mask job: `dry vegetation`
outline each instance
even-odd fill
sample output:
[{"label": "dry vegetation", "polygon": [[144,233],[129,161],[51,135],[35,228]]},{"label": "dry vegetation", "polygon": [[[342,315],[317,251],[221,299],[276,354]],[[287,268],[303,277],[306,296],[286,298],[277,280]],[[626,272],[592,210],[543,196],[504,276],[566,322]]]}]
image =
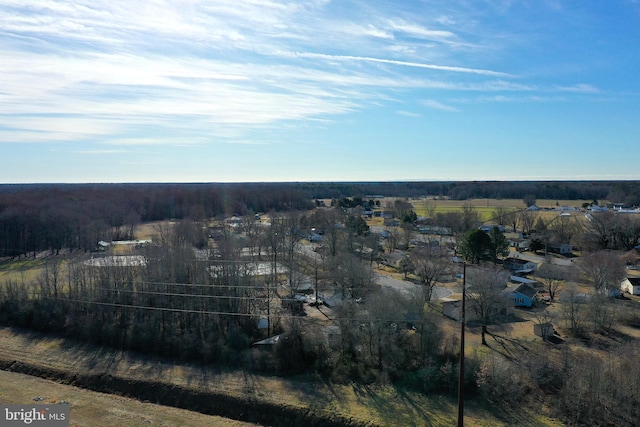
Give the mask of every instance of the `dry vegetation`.
[{"label": "dry vegetation", "polygon": [[154,404],[111,394],[101,393],[32,376],[8,371],[0,371],[0,402],[11,404],[25,404],[31,402],[36,398],[43,398],[38,403],[45,404],[70,403],[70,427],[103,427],[124,426],[131,427],[146,426],[171,427],[203,427],[208,426],[231,427],[248,427],[257,425],[215,416],[211,416],[181,409]]},{"label": "dry vegetation", "polygon": [[[187,365],[4,327],[0,331],[0,364],[2,368],[47,376],[48,371],[55,380],[92,388],[105,377],[118,379],[130,386],[110,389],[111,392],[141,397],[162,387],[176,388],[184,396],[195,395],[214,398],[223,395],[242,403],[283,408],[317,421],[323,419],[383,426],[411,425],[448,426],[456,423],[456,398],[448,395],[427,395],[386,384],[335,384],[316,374],[287,378],[257,375],[251,370],[225,370],[209,365]],[[555,365],[561,365],[569,350],[605,356],[607,349],[638,340],[640,330],[628,324],[618,325],[607,334],[591,334],[572,339],[560,323],[557,328],[565,341],[561,346],[552,346],[533,335],[533,325],[538,321],[535,310],[516,310],[516,320],[500,327],[492,327],[493,337],[486,346],[481,346],[479,328],[471,325],[467,328],[466,350],[472,360],[488,360],[500,367],[503,360],[519,362],[499,373],[506,376],[485,378],[494,393],[487,400],[471,398],[466,407],[466,426],[558,426],[563,424],[550,416],[549,399],[555,398],[532,392],[533,385],[521,383],[523,377],[517,369],[528,369],[547,356]],[[24,403],[36,396],[43,396],[50,402],[65,400],[72,403],[72,425],[206,425],[239,426],[247,424],[141,402],[123,397],[91,392],[13,373],[0,372],[0,382],[10,384],[0,392],[0,401]],[[474,207],[484,221],[489,221],[496,207],[523,209],[523,200],[481,200],[412,202],[418,215],[425,214],[427,203],[435,203],[435,212],[450,212],[466,206]],[[0,282],[8,278],[23,283],[35,281],[44,265],[46,254],[39,254],[35,259],[25,258],[0,266]],[[450,346],[453,354],[459,338],[459,323],[441,318],[445,346]],[[135,236],[140,239],[154,239],[158,224],[139,226]],[[518,396],[524,401],[538,399],[544,402],[535,408],[519,407],[513,399],[508,406],[502,403]],[[582,201],[540,201],[536,203],[542,207],[554,207],[558,205],[580,206]],[[557,217],[558,212],[540,212],[540,216],[546,219]],[[546,309],[560,315],[560,304],[556,302]],[[382,225],[382,218],[372,218],[368,225]],[[165,403],[184,406],[183,401],[167,399]],[[86,257],[91,255],[62,253],[66,257]],[[460,287],[455,281],[445,285],[456,291]],[[380,269],[380,273],[401,275]]]},{"label": "dry vegetation", "polygon": [[[268,403],[289,407],[305,408],[312,413],[323,414],[329,419],[337,415],[353,420],[384,426],[449,426],[455,424],[456,402],[454,398],[431,396],[406,391],[390,386],[354,385],[339,385],[311,378],[291,379],[261,376],[241,371],[222,372],[214,368],[182,365],[109,349],[90,346],[3,327],[0,331],[0,361],[4,369],[17,369],[16,361],[21,361],[20,367],[37,366],[41,374],[58,370],[71,373],[63,382],[74,382],[73,378],[94,375],[99,378],[108,375],[130,381],[148,381],[147,387],[154,388],[154,384],[169,384],[201,392],[222,393],[251,401]],[[1,372],[0,378],[8,380],[9,386],[0,392],[0,401],[26,403],[38,395],[50,401],[71,401],[72,425],[110,426],[115,425],[204,425],[237,426],[252,425],[196,414],[192,412],[139,402],[128,398],[93,392],[15,373]],[[563,425],[541,414],[496,411],[469,403],[466,409],[465,420],[467,426],[510,426],[514,417],[519,417],[518,426],[555,426]],[[469,331],[471,344],[468,351],[472,351],[475,332]]]}]

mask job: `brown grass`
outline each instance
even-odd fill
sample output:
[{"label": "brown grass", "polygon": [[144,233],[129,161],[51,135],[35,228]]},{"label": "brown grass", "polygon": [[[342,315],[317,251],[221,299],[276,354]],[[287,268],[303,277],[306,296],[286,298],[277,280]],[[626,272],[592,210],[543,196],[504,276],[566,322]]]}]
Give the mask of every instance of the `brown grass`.
[{"label": "brown grass", "polygon": [[[141,379],[204,391],[210,390],[219,393],[283,405],[304,408],[319,413],[334,414],[383,426],[450,426],[456,423],[456,399],[402,391],[391,386],[343,385],[332,384],[320,380],[265,377],[241,371],[223,372],[213,369],[174,364],[108,349],[74,344],[64,340],[46,337],[2,327],[0,331],[0,360],[17,360],[42,366],[46,369],[63,369],[76,375],[97,374],[129,379]],[[232,425],[240,426],[249,424],[224,424],[216,419],[185,411],[146,404],[132,400],[74,388],[65,388],[50,382],[22,376],[8,376],[3,374],[0,379],[6,378],[11,388],[3,389],[0,400],[8,402],[28,403],[37,395],[51,400],[66,400],[72,403],[72,420],[79,425],[105,426],[118,425],[206,425]],[[465,414],[466,426],[504,426],[513,425],[493,415],[489,409],[476,406],[470,401]],[[541,417],[531,415],[524,426],[552,426],[560,424],[549,423]]]},{"label": "brown grass", "polygon": [[55,404],[66,401],[70,403],[70,426],[112,427],[117,426],[162,426],[167,427],[198,426],[243,427],[256,426],[252,424],[214,416],[203,415],[199,413],[176,408],[141,402],[133,399],[102,393],[95,392],[19,373],[0,371],[0,402],[11,404],[31,404],[36,396],[43,399],[37,403],[48,404]]}]

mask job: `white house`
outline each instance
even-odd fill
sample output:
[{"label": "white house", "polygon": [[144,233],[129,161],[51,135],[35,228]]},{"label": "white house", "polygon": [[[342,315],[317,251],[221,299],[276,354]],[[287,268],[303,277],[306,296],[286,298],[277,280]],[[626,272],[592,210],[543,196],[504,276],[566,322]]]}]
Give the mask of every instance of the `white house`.
[{"label": "white house", "polygon": [[622,281],[621,286],[621,290],[628,293],[632,295],[640,295],[640,277],[629,277]]},{"label": "white house", "polygon": [[509,245],[519,251],[524,251],[529,250],[531,241],[528,239],[518,238],[514,238],[509,240]]},{"label": "white house", "polygon": [[548,246],[548,251],[554,253],[565,255],[573,253],[572,252],[572,245],[564,243],[550,243]]},{"label": "white house", "polygon": [[527,273],[532,272],[537,270],[537,265],[535,262],[519,258],[510,257],[505,259],[503,264],[505,268],[515,272],[523,273]]}]

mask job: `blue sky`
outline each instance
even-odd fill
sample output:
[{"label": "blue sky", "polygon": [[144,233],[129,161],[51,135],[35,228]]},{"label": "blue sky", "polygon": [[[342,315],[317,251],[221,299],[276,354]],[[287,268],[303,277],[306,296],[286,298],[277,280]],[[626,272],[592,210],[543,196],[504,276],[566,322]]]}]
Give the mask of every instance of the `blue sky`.
[{"label": "blue sky", "polygon": [[106,0],[66,1],[0,0],[0,183],[61,182],[179,182],[455,180],[640,179],[640,1],[480,0],[371,1],[367,0],[210,0],[168,1]]}]

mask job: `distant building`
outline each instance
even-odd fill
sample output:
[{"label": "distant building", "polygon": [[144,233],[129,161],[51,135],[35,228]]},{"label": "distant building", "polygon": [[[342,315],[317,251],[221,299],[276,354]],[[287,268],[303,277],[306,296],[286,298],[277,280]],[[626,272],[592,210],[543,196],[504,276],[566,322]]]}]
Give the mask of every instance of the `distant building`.
[{"label": "distant building", "polygon": [[550,252],[563,255],[567,255],[572,253],[572,245],[565,243],[551,243],[547,245],[547,250]]},{"label": "distant building", "polygon": [[519,251],[524,251],[529,250],[531,241],[529,240],[531,239],[517,238],[512,238],[514,239],[509,239],[509,245]]},{"label": "distant building", "polygon": [[496,228],[501,232],[505,232],[505,230],[506,230],[504,225],[492,224],[486,224],[488,225],[483,225],[478,228],[482,230],[482,231],[487,232],[487,233],[491,231],[491,229]]},{"label": "distant building", "polygon": [[510,257],[505,259],[503,263],[504,267],[509,270],[514,272],[523,273],[529,273],[537,270],[537,264],[534,262],[519,258]]}]

